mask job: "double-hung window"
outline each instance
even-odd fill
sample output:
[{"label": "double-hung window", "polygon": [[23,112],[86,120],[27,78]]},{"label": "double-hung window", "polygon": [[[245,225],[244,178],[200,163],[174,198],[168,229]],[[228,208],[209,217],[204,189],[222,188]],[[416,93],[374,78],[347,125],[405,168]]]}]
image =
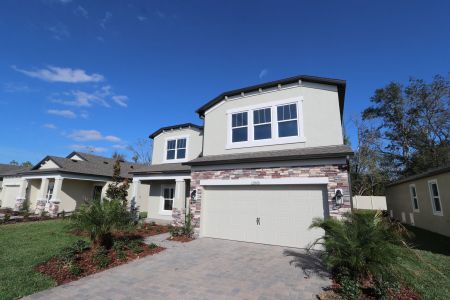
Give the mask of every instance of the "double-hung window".
[{"label": "double-hung window", "polygon": [[232,114],[232,142],[240,142],[247,141],[248,139],[248,113],[246,112],[238,112],[240,113],[236,113]]},{"label": "double-hung window", "polygon": [[417,195],[416,186],[413,184],[411,184],[410,187],[410,193],[413,209],[413,211],[418,212],[419,210],[418,196]]},{"label": "double-hung window", "polygon": [[289,104],[285,105],[277,106],[277,110],[278,132],[278,136],[283,137],[298,136],[298,125],[297,108],[297,104],[293,103],[294,104]]},{"label": "double-hung window", "polygon": [[169,160],[182,159],[186,158],[186,144],[187,139],[185,138],[179,138],[181,139],[176,139],[168,140],[167,143],[167,149],[166,160]]},{"label": "double-hung window", "polygon": [[174,194],[174,188],[172,187],[163,187],[163,205],[162,210],[165,211],[172,211],[173,206]]},{"label": "double-hung window", "polygon": [[439,189],[438,188],[437,181],[435,180],[430,180],[429,182],[428,180],[429,191],[432,204],[433,212],[433,214],[438,215],[443,215],[442,207],[440,199]]},{"label": "double-hung window", "polygon": [[265,108],[261,109],[253,110],[254,137],[254,140],[269,139],[272,137],[271,116],[271,109],[269,108]]}]

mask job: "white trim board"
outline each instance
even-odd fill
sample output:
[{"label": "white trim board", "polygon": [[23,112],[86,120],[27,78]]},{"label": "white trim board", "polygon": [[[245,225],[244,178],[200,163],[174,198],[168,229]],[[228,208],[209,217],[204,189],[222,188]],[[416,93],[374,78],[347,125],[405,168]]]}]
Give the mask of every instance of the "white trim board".
[{"label": "white trim board", "polygon": [[328,184],[329,180],[328,177],[291,177],[289,178],[263,179],[254,178],[238,179],[212,179],[200,180],[200,185],[205,186],[231,186],[254,185],[297,185],[320,184]]},{"label": "white trim board", "polygon": [[187,176],[177,175],[176,176],[172,175],[165,175],[167,176],[161,175],[163,176],[145,176],[133,177],[133,182],[140,181],[162,180],[190,180],[191,178],[191,176]]}]

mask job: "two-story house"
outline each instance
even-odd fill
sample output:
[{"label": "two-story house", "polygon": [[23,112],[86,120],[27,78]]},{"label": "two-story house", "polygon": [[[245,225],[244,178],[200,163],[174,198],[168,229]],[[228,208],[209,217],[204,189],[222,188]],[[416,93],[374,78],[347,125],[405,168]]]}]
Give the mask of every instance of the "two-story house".
[{"label": "two-story house", "polygon": [[346,81],[308,76],[297,76],[223,93],[199,108],[197,112],[204,123],[203,127],[190,124],[185,124],[161,128],[149,137],[154,138],[153,165],[134,174],[135,199],[142,210],[147,210],[151,219],[179,224],[183,222],[187,207],[193,215],[197,233],[201,236],[296,247],[304,247],[322,234],[321,230],[310,230],[309,227],[314,217],[340,216],[351,208],[351,202],[348,171],[348,159],[353,150],[343,143],[342,121]]}]

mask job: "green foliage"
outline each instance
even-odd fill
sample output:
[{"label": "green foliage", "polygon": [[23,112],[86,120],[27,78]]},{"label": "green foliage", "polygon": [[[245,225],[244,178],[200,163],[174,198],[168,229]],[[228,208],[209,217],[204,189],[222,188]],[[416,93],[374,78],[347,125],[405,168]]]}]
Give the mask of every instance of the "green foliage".
[{"label": "green foliage", "polygon": [[112,246],[112,234],[113,230],[117,230],[129,228],[132,224],[132,217],[130,213],[122,203],[120,200],[110,200],[104,199],[103,201],[99,200],[94,200],[89,204],[81,206],[71,217],[72,223],[72,227],[76,229],[88,232],[91,240],[96,245],[104,246],[108,248]]},{"label": "green foliage", "polygon": [[358,281],[354,279],[347,276],[342,276],[339,279],[340,287],[339,293],[343,299],[354,300],[360,299],[361,294],[362,294],[360,286]]},{"label": "green foliage", "polygon": [[106,248],[102,246],[101,246],[97,248],[96,249],[93,256],[93,261],[99,269],[100,268],[106,268],[110,263],[110,259],[108,256],[108,252]]},{"label": "green foliage", "polygon": [[132,241],[131,239],[127,245],[128,248],[135,253],[139,253],[143,251],[141,247],[141,240],[137,239],[133,239]]},{"label": "green foliage", "polygon": [[398,280],[401,267],[399,263],[397,246],[405,246],[406,229],[401,225],[397,223],[393,223],[387,218],[383,217],[381,212],[364,211],[347,214],[343,220],[329,219],[325,220],[319,219],[315,219],[310,228],[322,228],[325,232],[325,236],[314,243],[311,247],[315,245],[322,245],[326,248],[323,257],[325,264],[330,268],[337,278],[348,278],[352,280],[360,282],[370,279],[374,282],[375,286],[382,286],[387,279],[391,282]]},{"label": "green foliage", "polygon": [[72,263],[69,267],[69,271],[72,275],[77,276],[81,275],[83,271],[81,267],[74,263]]},{"label": "green foliage", "polygon": [[154,249],[158,247],[159,246],[154,243],[152,243],[148,245],[149,249]]},{"label": "green foliage", "polygon": [[73,262],[77,254],[78,254],[89,248],[89,243],[83,240],[78,240],[71,245],[67,247],[63,248],[57,256],[58,260],[65,265],[71,265]]},{"label": "green foliage", "polygon": [[184,226],[169,226],[169,233],[170,233],[172,237],[183,236],[192,237],[194,232],[193,217],[191,213],[187,213],[185,221],[183,225]]},{"label": "green foliage", "polygon": [[145,212],[139,212],[139,218],[140,220],[145,219],[147,218],[148,214],[148,213],[144,211]]},{"label": "green foliage", "polygon": [[3,221],[6,222],[10,221],[11,217],[11,215],[9,214],[5,214],[3,218]]},{"label": "green foliage", "polygon": [[112,179],[113,182],[109,184],[106,193],[106,197],[111,200],[118,200],[122,202],[125,207],[127,203],[127,200],[129,185],[128,179],[125,178],[125,179],[120,176],[120,172],[121,168],[120,164],[121,160],[120,159],[116,159],[114,165],[114,170],[113,174]]}]

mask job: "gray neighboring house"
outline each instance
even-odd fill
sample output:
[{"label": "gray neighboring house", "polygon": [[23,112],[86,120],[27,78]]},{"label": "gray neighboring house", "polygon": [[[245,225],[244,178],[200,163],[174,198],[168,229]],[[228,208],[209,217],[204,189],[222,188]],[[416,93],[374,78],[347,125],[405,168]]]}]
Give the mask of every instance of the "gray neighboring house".
[{"label": "gray neighboring house", "polygon": [[[2,207],[9,207],[19,211],[22,207],[26,200],[30,210],[38,214],[43,211],[47,211],[54,215],[61,211],[70,212],[74,210],[84,202],[95,198],[102,197],[106,191],[107,184],[110,183],[113,173],[114,159],[80,152],[72,152],[67,157],[47,156],[31,168],[11,174],[5,177],[5,184],[2,194],[3,196]],[[129,178],[131,183],[131,176],[129,172],[137,169],[143,165],[121,161],[121,176],[125,178]],[[6,186],[7,179],[9,182]]]},{"label": "gray neighboring house", "polygon": [[445,166],[440,168],[430,170],[421,174],[401,179],[388,185],[386,189],[386,194],[387,208],[391,217],[404,223],[412,225],[450,237],[450,166]]},{"label": "gray neighboring house", "polygon": [[348,161],[353,152],[343,141],[342,121],[346,83],[342,80],[302,75],[225,92],[204,104],[196,112],[203,121],[203,126],[188,123],[164,127],[156,131],[150,136],[154,141],[152,166],[133,172],[133,196],[141,210],[148,211],[148,217],[155,221],[180,225],[184,223],[187,211],[192,214],[196,233],[200,236],[293,247],[304,247],[323,234],[322,230],[310,230],[309,226],[315,217],[340,217],[351,208],[350,186],[348,172]]}]

